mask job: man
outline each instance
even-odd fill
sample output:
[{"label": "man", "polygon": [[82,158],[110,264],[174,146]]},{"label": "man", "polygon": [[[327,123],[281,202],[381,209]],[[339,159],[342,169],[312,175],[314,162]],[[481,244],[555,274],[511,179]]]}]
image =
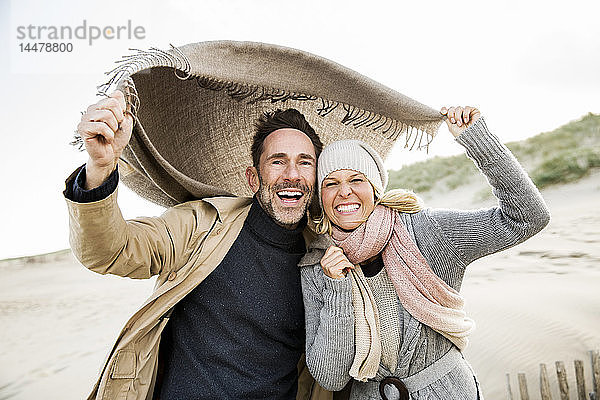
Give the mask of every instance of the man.
[{"label": "man", "polygon": [[89,157],[88,162],[68,179],[65,194],[69,208],[72,250],[87,268],[102,274],[108,273],[135,278],[147,278],[158,274],[155,292],[125,325],[89,399],[151,399],[287,399],[317,397],[317,392],[305,374],[300,379],[308,384],[298,388],[298,363],[304,350],[304,313],[297,263],[305,251],[305,243],[310,234],[306,228],[306,212],[313,196],[316,160],[322,148],[319,138],[300,113],[292,109],[267,113],[258,121],[252,149],[253,166],[246,169],[247,181],[255,195],[253,199],[226,197],[211,198],[185,203],[169,209],[161,217],[124,221],[116,202],[117,162],[132,133],[132,118],[127,111],[123,94],[119,91],[89,107],[78,127]]}]

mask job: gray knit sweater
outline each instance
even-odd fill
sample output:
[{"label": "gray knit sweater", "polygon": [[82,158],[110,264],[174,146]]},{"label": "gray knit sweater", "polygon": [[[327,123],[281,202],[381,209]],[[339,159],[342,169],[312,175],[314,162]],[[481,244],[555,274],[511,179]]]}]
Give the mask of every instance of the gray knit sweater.
[{"label": "gray knit sweater", "polygon": [[[503,250],[522,242],[544,228],[549,221],[549,212],[539,192],[513,155],[487,128],[482,117],[455,140],[466,148],[467,154],[487,178],[498,201],[498,206],[486,209],[472,210],[427,209],[413,214],[401,214],[404,224],[434,272],[456,290],[460,289],[466,266],[478,258]],[[319,262],[324,252],[333,243],[328,236],[320,236],[311,246],[300,263],[306,320],[306,359],[309,370],[321,385],[330,390],[341,390],[351,378],[348,374],[354,356],[354,330],[350,278],[335,280],[324,275]],[[374,380],[365,383],[354,381],[351,399],[379,398],[377,382],[390,375],[402,378],[412,376],[430,366],[449,352],[459,352],[450,341],[412,317],[402,306],[396,296],[398,312],[380,314],[398,316],[399,350],[396,369],[381,364]],[[411,393],[411,398],[452,399],[476,399],[479,392],[474,375],[465,360],[439,380]],[[390,336],[382,333],[383,340]]]}]

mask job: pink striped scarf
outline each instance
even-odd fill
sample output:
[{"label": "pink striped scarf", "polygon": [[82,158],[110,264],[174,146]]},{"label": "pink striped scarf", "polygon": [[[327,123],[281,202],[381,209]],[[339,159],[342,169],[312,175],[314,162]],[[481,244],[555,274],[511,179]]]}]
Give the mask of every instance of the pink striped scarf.
[{"label": "pink striped scarf", "polygon": [[474,321],[467,317],[463,309],[464,303],[462,296],[434,273],[409,234],[401,219],[400,214],[389,208],[377,205],[367,221],[350,233],[345,232],[334,226],[332,238],[344,251],[349,260],[354,264],[358,264],[371,258],[382,252],[382,257],[386,271],[404,308],[415,318],[440,333],[451,341],[461,350],[467,346],[468,341],[467,337],[474,328]]}]

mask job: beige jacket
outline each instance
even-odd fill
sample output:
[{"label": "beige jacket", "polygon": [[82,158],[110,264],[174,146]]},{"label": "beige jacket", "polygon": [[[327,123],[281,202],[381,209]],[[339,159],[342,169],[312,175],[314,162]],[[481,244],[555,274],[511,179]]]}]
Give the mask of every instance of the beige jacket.
[{"label": "beige jacket", "polygon": [[[251,198],[218,197],[184,203],[169,209],[160,217],[125,221],[117,204],[117,191],[102,201],[87,203],[76,203],[67,199],[69,214],[71,247],[75,255],[82,264],[94,272],[140,279],[158,275],[153,293],[126,323],[109,354],[91,394],[87,399],[116,399],[131,400],[151,399],[156,381],[158,365],[158,348],[162,331],[167,323],[172,307],[204,280],[220,263],[239,234],[250,208]],[[302,358],[299,364],[299,383],[297,399],[332,399],[332,394],[321,389],[311,377]],[[311,239],[308,229],[304,238]]]}]

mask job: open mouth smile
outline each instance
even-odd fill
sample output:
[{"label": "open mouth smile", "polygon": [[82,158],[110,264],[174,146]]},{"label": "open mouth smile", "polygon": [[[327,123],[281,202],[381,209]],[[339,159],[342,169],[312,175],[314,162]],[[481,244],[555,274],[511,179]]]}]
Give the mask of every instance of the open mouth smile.
[{"label": "open mouth smile", "polygon": [[360,208],[360,204],[356,203],[351,203],[353,204],[341,204],[335,207],[335,209],[338,213],[343,214],[350,214],[355,212]]},{"label": "open mouth smile", "polygon": [[286,189],[275,192],[281,201],[285,206],[295,206],[299,204],[304,195],[302,191],[295,189]]}]

